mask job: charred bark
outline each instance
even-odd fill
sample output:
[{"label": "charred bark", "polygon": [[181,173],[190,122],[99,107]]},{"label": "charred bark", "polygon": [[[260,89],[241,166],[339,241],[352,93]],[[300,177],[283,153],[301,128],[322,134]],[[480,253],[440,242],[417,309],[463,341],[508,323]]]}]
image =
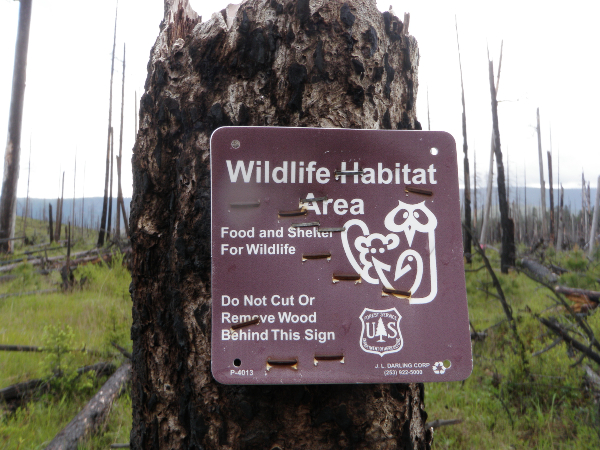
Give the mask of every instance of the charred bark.
[{"label": "charred bark", "polygon": [[301,386],[227,386],[216,383],[210,372],[211,289],[210,218],[210,135],[220,125],[248,125],[420,129],[415,110],[419,53],[415,38],[402,34],[403,23],[390,12],[380,13],[372,1],[247,0],[238,8],[230,6],[202,24],[185,0],[167,1],[161,31],[153,49],[140,110],[140,125],[133,157],[134,188],[131,213],[133,325],[132,380],[133,421],[131,448],[194,448],[263,449],[284,448],[429,449],[432,433],[426,429],[422,384]]},{"label": "charred bark", "polygon": [[549,193],[550,209],[550,213],[549,224],[550,222],[549,230],[550,236],[549,238],[551,243],[554,244],[555,240],[555,230],[554,223],[555,219],[554,214],[554,199],[553,190],[554,192],[553,184],[552,161],[551,151],[548,151],[547,154],[548,167],[549,179]]},{"label": "charred bark", "polygon": [[502,231],[501,268],[502,273],[508,273],[509,267],[514,267],[515,263],[514,222],[509,218],[508,203],[506,194],[506,190],[504,170],[500,141],[497,107],[496,89],[494,85],[493,68],[493,63],[490,59],[489,64],[489,78],[492,110],[494,151],[496,157],[497,167],[497,182]]},{"label": "charred bark", "polygon": [[[466,227],[470,230],[472,226],[471,211],[470,173],[468,155],[467,130],[465,100],[462,67],[460,55],[460,51],[458,31],[456,17],[455,15],[455,21],[460,72],[461,80],[462,120],[463,147],[464,157],[464,210],[465,214],[464,221]],[[467,263],[471,263],[471,258],[472,244],[471,233],[463,232],[463,249]]]},{"label": "charred bark", "polygon": [[51,244],[54,240],[53,227],[53,218],[52,207],[50,203],[49,204],[49,240]]}]

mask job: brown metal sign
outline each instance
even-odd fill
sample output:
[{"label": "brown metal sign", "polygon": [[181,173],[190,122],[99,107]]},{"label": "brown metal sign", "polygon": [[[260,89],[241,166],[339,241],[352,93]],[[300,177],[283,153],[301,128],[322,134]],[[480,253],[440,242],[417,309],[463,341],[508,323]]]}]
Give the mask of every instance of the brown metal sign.
[{"label": "brown metal sign", "polygon": [[471,374],[472,360],[464,272],[456,148],[452,135],[442,132],[264,127],[223,127],[214,132],[211,139],[212,236],[212,373],[217,381],[229,384],[398,383],[463,380]]}]

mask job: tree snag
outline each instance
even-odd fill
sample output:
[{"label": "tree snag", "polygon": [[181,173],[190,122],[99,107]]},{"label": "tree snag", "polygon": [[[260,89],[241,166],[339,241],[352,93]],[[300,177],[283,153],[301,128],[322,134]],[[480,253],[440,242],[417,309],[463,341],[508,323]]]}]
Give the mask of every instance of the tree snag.
[{"label": "tree snag", "polygon": [[509,216],[508,205],[506,190],[504,168],[502,158],[499,129],[497,106],[496,89],[494,85],[493,68],[493,62],[489,59],[489,78],[491,98],[493,129],[493,146],[496,159],[497,169],[497,184],[501,219],[502,237],[501,262],[501,272],[507,274],[509,267],[514,267],[516,250],[514,240],[514,223]]},{"label": "tree snag", "polygon": [[[464,161],[464,212],[465,210],[464,223],[470,230],[472,226],[471,213],[471,202],[470,179],[470,175],[468,155],[467,130],[465,101],[462,69],[457,21],[455,15],[455,25],[456,29],[459,64],[461,80],[462,119],[463,148],[464,156],[463,163]],[[463,251],[464,251],[467,263],[471,263],[472,240],[471,233],[463,232]]]},{"label": "tree snag", "polygon": [[210,135],[223,124],[386,129],[420,129],[415,108],[419,54],[416,39],[403,33],[403,23],[391,12],[379,13],[374,1],[248,0],[238,7],[232,5],[202,23],[185,0],[167,0],[160,33],[151,53],[145,91],[141,100],[140,125],[132,159],[134,182],[131,216],[133,325],[132,380],[133,423],[130,448],[263,449],[286,448],[429,449],[433,434],[426,427],[422,384],[348,385],[230,386],[215,383],[210,368],[211,297],[210,208]]},{"label": "tree snag", "polygon": [[539,106],[537,109],[537,126],[538,148],[540,178],[540,180],[541,209],[542,229],[542,238],[547,238],[548,234],[548,228],[546,216],[546,207],[545,188],[545,184],[543,166],[542,148],[541,139],[540,117],[539,112]]},{"label": "tree snag", "polygon": [[14,237],[14,231],[16,214],[17,187],[19,175],[22,117],[23,110],[29,35],[32,6],[32,0],[21,0],[20,7],[17,34],[9,117],[7,141],[5,150],[4,171],[0,201],[0,240],[0,252],[12,252],[12,240],[8,240]]},{"label": "tree snag", "polygon": [[105,174],[105,183],[104,190],[103,205],[100,222],[100,228],[98,237],[97,246],[100,247],[104,245],[106,232],[110,229],[110,223],[107,225],[107,215],[108,193],[109,176],[112,144],[111,143],[113,130],[112,127],[112,93],[114,69],[114,65],[116,41],[117,18],[118,12],[118,2],[115,14],[115,21],[112,56],[110,84],[109,105],[109,112],[107,136],[107,152]]}]

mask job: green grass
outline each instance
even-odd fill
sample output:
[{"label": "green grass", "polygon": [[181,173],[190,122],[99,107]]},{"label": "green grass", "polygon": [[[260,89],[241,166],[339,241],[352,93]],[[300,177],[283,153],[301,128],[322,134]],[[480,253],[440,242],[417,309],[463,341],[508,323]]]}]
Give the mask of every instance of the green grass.
[{"label": "green grass", "polygon": [[[129,330],[131,325],[131,302],[128,289],[131,278],[117,254],[110,266],[102,264],[82,266],[75,271],[76,287],[70,292],[30,295],[0,299],[0,344],[17,344],[49,347],[52,342],[57,340],[75,350],[62,356],[62,367],[72,372],[76,368],[102,361],[110,361],[119,366],[124,358],[109,343],[113,341],[130,350]],[[58,383],[50,393],[38,395],[14,412],[0,406],[0,449],[30,449],[43,448],[83,407],[107,379],[81,377],[62,385]],[[49,377],[57,363],[50,352],[0,352],[0,387],[35,378]],[[84,444],[82,448],[106,448],[112,442],[128,442],[131,423],[131,402],[127,393],[114,405],[103,435]],[[45,276],[35,273],[37,269],[26,263],[12,271],[20,277],[0,285],[0,292],[24,292],[41,289],[56,288],[61,279],[58,272]]]},{"label": "green grass", "polygon": [[[486,340],[473,342],[474,369],[470,378],[463,382],[426,384],[426,410],[431,421],[438,419],[464,419],[461,424],[439,428],[434,433],[434,449],[556,449],[600,449],[600,421],[599,408],[589,387],[585,385],[582,364],[577,365],[578,352],[569,354],[564,342],[537,357],[530,356],[551,343],[554,338],[537,319],[537,315],[565,320],[566,311],[554,302],[548,290],[518,272],[501,275],[498,268],[496,273],[515,316],[519,335],[526,348],[526,362],[521,359],[518,345],[506,322],[504,312],[492,286],[486,269],[466,274],[470,320],[477,331],[487,330]],[[128,290],[131,276],[117,257],[112,265],[100,264],[80,267],[75,274],[77,285],[72,292],[23,296],[0,299],[0,344],[47,345],[53,340],[82,351],[69,352],[63,363],[71,369],[100,361],[122,362],[123,358],[109,343],[113,340],[130,350],[131,302]],[[51,392],[36,396],[13,413],[0,405],[0,449],[41,449],[70,421],[107,379],[87,379],[56,386]],[[0,387],[33,378],[50,376],[53,357],[45,353],[0,352]],[[591,264],[581,250],[558,254],[549,248],[544,255],[547,261],[573,271],[561,277],[561,284],[600,290],[600,251]],[[108,420],[101,432],[79,446],[83,449],[106,449],[113,443],[128,443],[131,426],[131,396],[127,391],[113,406]],[[56,288],[61,281],[58,271],[44,277],[31,264],[23,264],[13,271],[18,277],[0,284],[0,294]],[[594,310],[586,320],[600,338],[600,314]],[[490,250],[488,254],[494,267],[499,268],[499,254]],[[81,250],[91,248],[94,237],[76,244]],[[476,256],[471,267],[477,269],[483,264],[480,257]],[[598,367],[589,361],[584,362],[597,371]]]},{"label": "green grass", "polygon": [[[525,366],[519,355],[518,345],[506,322],[487,330],[488,336],[482,341],[473,342],[474,369],[470,378],[463,382],[426,384],[425,402],[429,420],[442,419],[464,419],[461,424],[440,428],[435,431],[433,449],[479,449],[483,448],[506,449],[593,449],[600,448],[598,404],[594,402],[592,394],[584,384],[584,371],[581,364],[573,367],[580,355],[569,357],[564,342],[534,358],[531,354],[544,348],[555,339],[536,318],[536,314],[563,318],[567,313],[552,300],[550,291],[515,271],[503,276],[497,271],[503,290],[516,318],[519,335],[525,344],[527,356]],[[481,331],[506,319],[499,300],[483,291],[494,292],[489,274],[484,270],[466,274],[470,320],[477,331]],[[598,278],[597,267],[583,259],[581,251],[568,254],[554,255],[554,263],[574,270],[585,271],[588,279]],[[586,320],[600,338],[600,316],[595,312]],[[487,253],[495,267],[499,266],[498,254],[491,251]],[[471,267],[477,268],[483,263],[477,255]],[[585,359],[582,364],[587,364],[597,371],[598,366]],[[594,281],[584,286],[594,289]]]}]

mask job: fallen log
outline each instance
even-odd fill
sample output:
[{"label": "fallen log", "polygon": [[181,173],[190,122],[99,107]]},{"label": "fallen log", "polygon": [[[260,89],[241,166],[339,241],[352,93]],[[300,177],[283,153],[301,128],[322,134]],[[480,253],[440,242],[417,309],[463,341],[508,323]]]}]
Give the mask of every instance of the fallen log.
[{"label": "fallen log", "polygon": [[487,338],[487,333],[483,332],[472,332],[470,334],[471,336],[471,340],[484,340],[486,336]]},{"label": "fallen log", "polygon": [[554,273],[556,273],[560,275],[570,272],[569,270],[553,264],[550,264],[550,267]]},{"label": "fallen log", "polygon": [[0,295],[0,299],[17,296],[31,295],[38,294],[43,294],[59,292],[59,289],[46,289],[44,290],[31,291],[25,292],[13,293],[9,293]]},{"label": "fallen log", "polygon": [[600,302],[600,292],[596,291],[574,288],[563,286],[555,286],[555,292],[560,293],[567,295],[573,295],[586,296],[588,299],[597,303]]},{"label": "fallen log", "polygon": [[40,389],[40,390],[49,388],[49,381],[46,379],[34,379],[31,380],[15,384],[2,389],[0,389],[0,400],[8,401],[23,397],[29,393],[35,390]]},{"label": "fallen log", "polygon": [[130,360],[132,359],[132,354],[124,348],[114,342],[111,342],[111,345],[117,349],[124,356]]},{"label": "fallen log", "polygon": [[0,351],[10,351],[31,352],[40,352],[45,350],[41,347],[36,346],[16,345],[0,345]]},{"label": "fallen log", "polygon": [[539,318],[539,321],[553,332],[560,337],[574,348],[584,354],[595,362],[600,364],[600,354],[597,353],[591,350],[590,346],[588,346],[576,340],[569,335],[558,323],[548,320],[544,318]]},{"label": "fallen log", "polygon": [[6,275],[0,276],[0,282],[10,281],[18,277],[17,275],[12,275]]},{"label": "fallen log", "polygon": [[434,421],[428,422],[424,425],[426,429],[431,428],[438,428],[442,426],[446,426],[458,424],[462,423],[464,421],[461,419],[439,420],[439,419]]},{"label": "fallen log", "polygon": [[532,354],[532,357],[535,357],[540,355],[550,350],[562,342],[562,338],[560,337],[556,339],[553,342],[543,349]]},{"label": "fallen log", "polygon": [[[49,350],[43,347],[37,346],[15,345],[8,345],[0,344],[0,351],[35,352],[44,352]],[[100,356],[101,352],[97,350],[91,349],[87,350],[85,347],[80,349],[73,349],[68,351],[73,352],[80,352],[87,353],[93,355]]]},{"label": "fallen log", "polygon": [[[107,256],[112,254],[110,250],[99,252],[98,249],[91,249],[93,250],[78,252],[71,255],[72,260],[70,264],[76,263],[81,260],[84,260],[95,252],[94,258],[98,258],[101,256]],[[66,255],[59,255],[54,257],[44,258],[37,258],[26,261],[33,266],[41,265],[45,263],[59,263],[66,258]],[[0,272],[8,272],[19,266],[20,262],[15,262],[0,267]],[[123,249],[123,253],[127,253],[131,251],[131,247]],[[78,259],[73,259],[73,258],[81,257]]]},{"label": "fallen log", "polygon": [[536,261],[527,258],[523,258],[521,261],[522,268],[523,267],[538,279],[544,281],[554,283],[558,280],[558,276],[550,270],[541,264]]},{"label": "fallen log", "polygon": [[131,375],[131,366],[129,362],[126,362],[111,376],[98,392],[78,414],[67,425],[63,430],[59,432],[46,448],[46,450],[77,450],[79,442],[96,430],[104,421],[107,417],[112,405],[115,400],[122,392]]},{"label": "fallen log", "polygon": [[[6,401],[18,399],[23,397],[35,390],[44,390],[49,388],[51,380],[57,378],[57,374],[49,378],[43,378],[30,380],[12,385],[2,389],[0,389],[0,400]],[[97,377],[110,374],[114,372],[116,368],[112,363],[101,362],[96,364],[79,368],[77,370],[78,375],[95,370]]]},{"label": "fallen log", "polygon": [[600,375],[597,374],[592,368],[587,365],[584,365],[584,369],[586,373],[586,377],[590,383],[591,384],[593,385],[595,389],[600,390]]}]

